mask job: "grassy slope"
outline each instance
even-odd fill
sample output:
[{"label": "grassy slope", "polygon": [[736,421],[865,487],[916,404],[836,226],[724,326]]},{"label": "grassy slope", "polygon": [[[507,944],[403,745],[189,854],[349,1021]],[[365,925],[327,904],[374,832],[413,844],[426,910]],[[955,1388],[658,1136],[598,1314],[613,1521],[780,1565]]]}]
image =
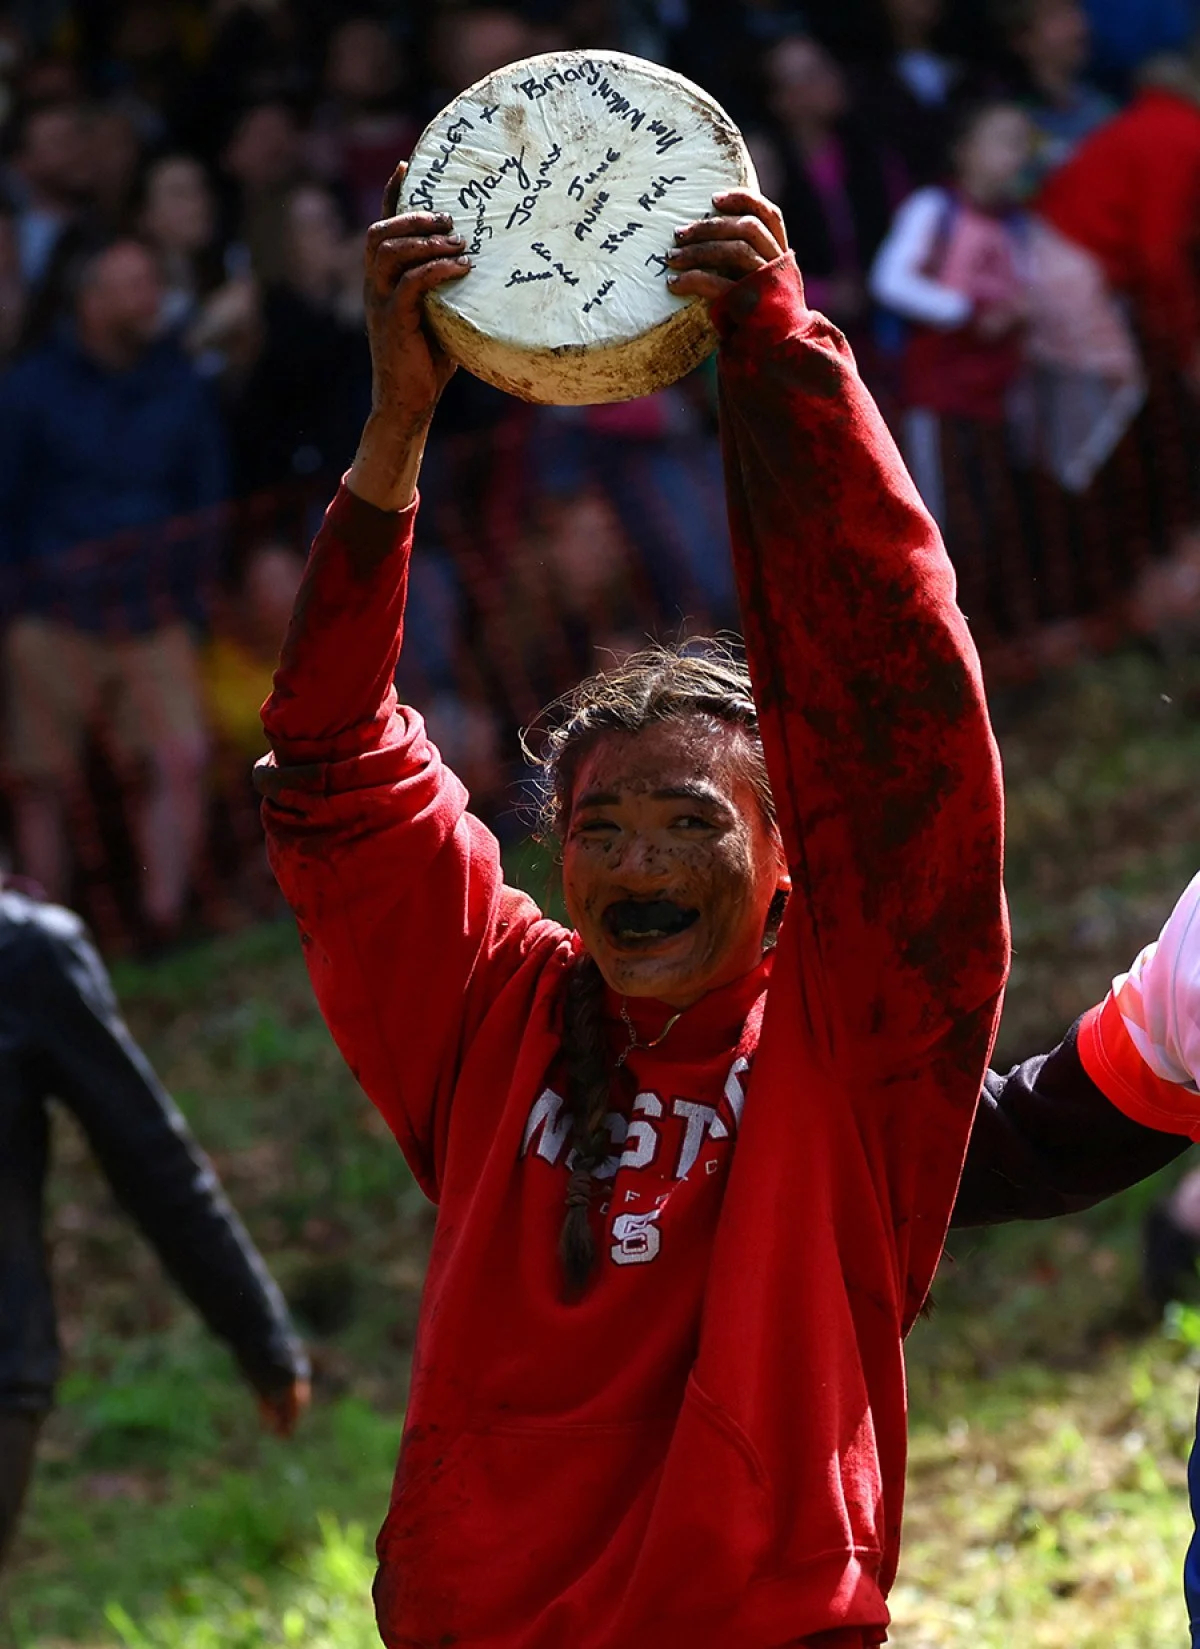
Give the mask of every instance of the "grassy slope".
[{"label": "grassy slope", "polygon": [[[111,1205],[70,1126],[61,1127],[52,1221],[70,1375],[48,1434],[33,1506],[0,1609],[0,1644],[254,1649],[266,1643],[349,1649],[374,1643],[366,1602],[370,1538],[386,1500],[429,1220],[396,1152],[317,1022],[292,933],[285,924],[214,944],[151,974],[128,969],[118,978],[134,1026],[200,1134],[317,1346],[318,1407],[295,1447],[262,1439],[222,1351],[210,1344]],[[949,1645],[1128,1649],[1179,1640],[1178,1568],[1187,1528],[1182,1469],[1195,1403],[1196,1375],[1189,1346],[1135,1333],[1137,1224],[1153,1186],[1078,1220],[956,1239],[934,1314],[912,1340],[914,1440],[906,1558],[896,1600],[899,1641],[909,1649]],[[1082,671],[1031,706],[999,707],[1010,789],[1010,875],[1017,956],[1000,1057],[1014,1058],[1049,1043],[1156,927],[1200,855],[1200,665],[1165,667],[1131,656]]]}]

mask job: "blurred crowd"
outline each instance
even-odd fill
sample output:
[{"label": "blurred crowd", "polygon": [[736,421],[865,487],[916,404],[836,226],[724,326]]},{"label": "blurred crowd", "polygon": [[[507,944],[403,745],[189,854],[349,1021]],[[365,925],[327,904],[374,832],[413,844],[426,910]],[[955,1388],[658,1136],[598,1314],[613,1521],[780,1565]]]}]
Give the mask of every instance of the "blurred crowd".
[{"label": "blurred crowd", "polygon": [[[394,165],[451,95],[513,58],[562,47],[621,47],[675,66],[718,96],[747,134],[764,191],[781,203],[812,302],[845,330],[956,560],[962,600],[994,676],[1022,678],[1135,629],[1173,645],[1200,607],[1196,503],[1200,323],[1200,2],[1191,0],[542,0],[502,7],[378,0],[22,0],[0,8],[0,562],[4,832],[11,864],[56,897],[81,901],[106,941],[154,947],[268,898],[246,770],[261,745],[258,715],[314,525],[351,456],[370,395],[360,296],[361,240]],[[711,364],[674,389],[635,403],[586,409],[531,409],[459,373],[447,393],[427,463],[401,690],[421,706],[438,741],[498,829],[520,831],[510,803],[512,732],[584,667],[656,635],[734,627]]]}]

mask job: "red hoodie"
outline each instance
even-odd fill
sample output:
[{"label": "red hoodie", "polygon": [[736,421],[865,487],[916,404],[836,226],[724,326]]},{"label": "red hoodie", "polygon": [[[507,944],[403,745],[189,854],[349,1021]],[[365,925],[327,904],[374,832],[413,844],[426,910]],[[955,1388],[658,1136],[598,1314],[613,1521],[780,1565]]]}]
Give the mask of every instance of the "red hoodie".
[{"label": "red hoodie", "polygon": [[[838,333],[807,309],[790,255],[740,283],[717,309],[727,481],[748,645],[772,781],[795,887],[773,959],[689,1009],[659,1048],[634,1053],[630,1091],[615,1083],[608,1198],[593,1210],[601,1265],[583,1301],[564,1304],[556,1248],[568,1185],[558,1069],[561,985],[578,940],[503,883],[497,845],[393,688],[414,510],[392,517],[341,491],[317,540],[264,721],[275,753],[260,770],[273,865],[298,920],[316,993],[335,1038],[440,1210],[421,1313],[409,1411],[390,1511],[379,1541],[378,1618],[389,1649],[778,1649],[832,1630],[838,1645],[882,1642],[897,1553],[906,1456],[902,1338],[922,1303],[939,1257],[994,1030],[1008,955],[1001,880],[1001,785],[976,662],[943,549]],[[670,1009],[631,1002],[642,1040],[662,1029]],[[614,1055],[629,1040],[609,1003]]]}]

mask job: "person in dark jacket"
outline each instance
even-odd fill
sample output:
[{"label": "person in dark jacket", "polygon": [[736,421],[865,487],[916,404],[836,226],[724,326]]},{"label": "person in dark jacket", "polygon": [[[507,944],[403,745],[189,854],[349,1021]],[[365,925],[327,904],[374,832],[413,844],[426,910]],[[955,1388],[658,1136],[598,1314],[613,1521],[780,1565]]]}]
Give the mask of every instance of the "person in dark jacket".
[{"label": "person in dark jacket", "polygon": [[1029,1058],[1004,1074],[989,1069],[981,1095],[951,1223],[952,1228],[989,1226],[1019,1220],[1040,1220],[1083,1211],[1156,1173],[1187,1149],[1189,1140],[1136,1122],[1111,1101],[1089,1074],[1079,1053],[1080,1019],[1052,1051]]},{"label": "person in dark jacket", "polygon": [[288,1437],[308,1401],[309,1365],[290,1322],[286,1304],[178,1111],[122,1021],[106,970],[79,919],[66,909],[6,888],[0,890],[0,1563],[10,1543],[33,1463],[38,1431],[52,1403],[61,1361],[43,1230],[43,1198],[49,1151],[48,1100],[55,1097],[74,1113],[116,1194],[213,1332],[226,1341],[258,1398],[264,1426]]},{"label": "person in dark jacket", "polygon": [[866,130],[852,107],[850,87],[843,69],[813,36],[796,32],[779,38],[764,57],[765,101],[770,120],[763,132],[753,135],[755,155],[777,191],[804,275],[807,301],[847,334],[857,350],[866,341],[868,312],[867,274],[906,184],[902,173],[892,165],[871,131]]},{"label": "person in dark jacket", "polygon": [[285,193],[282,209],[287,255],[284,277],[265,286],[260,305],[258,355],[235,402],[233,422],[235,485],[239,495],[315,479],[321,498],[352,459],[359,428],[370,406],[370,359],[363,327],[358,245],[347,241],[339,204],[329,188],[304,182]]}]

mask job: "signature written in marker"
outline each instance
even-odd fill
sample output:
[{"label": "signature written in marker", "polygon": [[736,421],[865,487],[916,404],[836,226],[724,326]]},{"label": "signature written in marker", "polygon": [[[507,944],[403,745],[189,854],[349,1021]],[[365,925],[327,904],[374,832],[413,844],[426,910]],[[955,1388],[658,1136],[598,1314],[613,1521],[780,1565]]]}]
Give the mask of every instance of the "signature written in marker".
[{"label": "signature written in marker", "polygon": [[586,314],[603,303],[609,292],[613,289],[615,282],[610,278],[604,282],[591,299],[587,300],[582,307],[582,312]]},{"label": "signature written in marker", "polygon": [[515,176],[520,187],[529,191],[533,185],[524,165],[525,145],[517,155],[509,155],[498,167],[479,178],[473,179],[457,193],[458,207],[463,210],[485,204],[510,174]]},{"label": "signature written in marker", "polygon": [[528,222],[540,193],[552,187],[552,179],[549,175],[562,156],[562,150],[557,141],[538,167],[538,174],[529,191],[513,208],[507,220],[506,228],[510,229]]},{"label": "signature written in marker", "polygon": [[660,176],[655,179],[643,194],[638,197],[638,204],[645,212],[650,212],[655,203],[662,200],[671,187],[687,181],[686,176],[682,175],[674,176]]},{"label": "signature written in marker", "polygon": [[585,176],[575,175],[568,186],[568,193],[571,198],[582,201],[585,197],[587,188],[596,181],[617,161],[621,158],[621,151],[608,147],[604,157],[591,172]]},{"label": "signature written in marker", "polygon": [[489,239],[493,238],[494,232],[493,227],[486,222],[487,202],[483,201],[479,205],[476,217],[473,236],[468,249],[470,254],[477,254],[481,251],[485,237]]},{"label": "signature written in marker", "polygon": [[566,284],[574,286],[579,284],[579,277],[572,271],[567,269],[561,261],[554,259],[551,251],[541,241],[532,243],[531,251],[550,265],[553,272],[558,274]]},{"label": "signature written in marker", "polygon": [[[458,146],[473,127],[473,123],[465,116],[459,116],[447,128],[444,141],[436,158],[430,162],[425,174],[411,192],[409,199],[409,207],[422,207],[428,210],[433,210],[435,202],[434,192]],[[464,205],[460,193],[459,204]]]},{"label": "signature written in marker", "polygon": [[621,244],[628,239],[644,226],[644,220],[632,220],[627,222],[624,228],[612,230],[600,244],[600,250],[610,254],[616,252]]},{"label": "signature written in marker", "polygon": [[601,215],[610,198],[608,191],[600,190],[597,194],[591,206],[586,210],[581,219],[574,227],[575,238],[581,241],[592,232],[592,227]]},{"label": "signature written in marker", "polygon": [[663,155],[673,146],[682,140],[681,135],[676,128],[669,126],[659,118],[653,118],[648,128],[648,132],[655,135],[658,152]]}]

